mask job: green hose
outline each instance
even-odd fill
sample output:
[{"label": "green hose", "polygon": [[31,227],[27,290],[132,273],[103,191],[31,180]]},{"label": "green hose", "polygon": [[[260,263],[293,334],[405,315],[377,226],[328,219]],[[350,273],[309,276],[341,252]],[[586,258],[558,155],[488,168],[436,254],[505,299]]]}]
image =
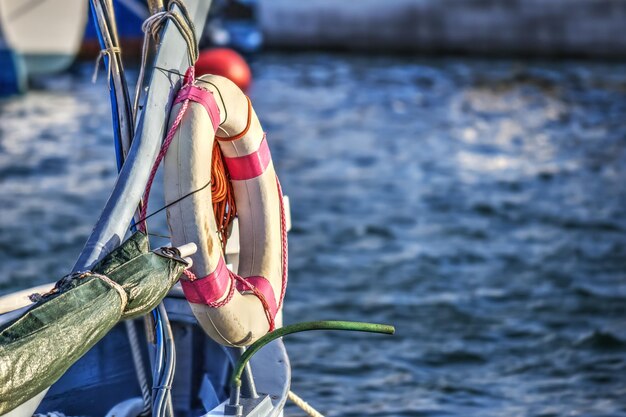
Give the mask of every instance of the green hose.
[{"label": "green hose", "polygon": [[313,330],[332,330],[355,331],[376,333],[389,334],[394,334],[395,330],[394,326],[379,324],[358,322],[342,321],[316,321],[312,322],[306,322],[290,325],[277,329],[272,332],[267,334],[248,347],[248,348],[239,359],[234,369],[231,379],[231,386],[236,389],[241,386],[241,376],[247,363],[253,355],[257,352],[264,346],[274,340],[289,334]]}]

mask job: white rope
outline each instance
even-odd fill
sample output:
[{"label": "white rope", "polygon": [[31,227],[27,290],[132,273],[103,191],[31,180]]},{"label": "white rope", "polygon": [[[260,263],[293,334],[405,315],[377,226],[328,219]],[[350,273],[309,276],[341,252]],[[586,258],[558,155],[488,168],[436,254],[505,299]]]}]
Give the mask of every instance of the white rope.
[{"label": "white rope", "polygon": [[126,292],[121,285],[104,275],[92,272],[87,272],[88,276],[92,276],[98,278],[108,284],[112,288],[117,291],[118,295],[120,296],[121,304],[121,313],[123,313],[125,309],[128,302],[128,296]]},{"label": "white rope", "polygon": [[[113,59],[112,54],[121,53],[121,49],[118,47],[110,47],[112,48],[104,49],[100,50],[95,65],[94,72],[92,76],[92,83],[95,83],[97,80],[101,59],[106,55],[111,61],[112,57]],[[111,65],[109,65],[107,73],[107,80],[110,85],[111,73]]]},{"label": "white rope", "polygon": [[53,289],[48,292],[43,294],[37,293],[32,294],[28,297],[32,302],[37,303],[44,301],[56,294],[63,293],[66,289],[69,283],[74,280],[79,280],[91,277],[97,278],[104,282],[117,292],[120,298],[121,304],[120,309],[123,314],[128,302],[128,295],[121,285],[104,275],[90,271],[77,271],[65,276],[58,281]]},{"label": "white rope", "polygon": [[288,391],[288,398],[295,404],[311,417],[324,417],[323,415],[313,408],[313,407],[292,391]]},{"label": "white rope", "polygon": [[[172,21],[187,44],[187,52],[190,65],[194,65],[199,55],[198,46],[193,25],[185,6],[180,0],[170,0],[168,5],[169,9],[155,13],[147,18],[142,25],[142,30],[144,34],[141,57],[141,63],[133,103],[133,115],[136,117],[139,101],[144,80],[150,39],[157,40],[162,27],[168,20]],[[181,13],[175,12],[173,6],[177,5]]]}]

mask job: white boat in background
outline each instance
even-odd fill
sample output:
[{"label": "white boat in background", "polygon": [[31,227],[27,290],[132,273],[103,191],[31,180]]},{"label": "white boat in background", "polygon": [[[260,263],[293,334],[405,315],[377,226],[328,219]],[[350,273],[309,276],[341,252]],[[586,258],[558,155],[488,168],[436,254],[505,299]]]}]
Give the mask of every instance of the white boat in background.
[{"label": "white boat in background", "polygon": [[89,1],[84,0],[0,0],[0,27],[8,47],[18,56],[22,58],[28,75],[55,72],[67,68],[73,61],[81,45],[88,16]]},{"label": "white boat in background", "polygon": [[371,0],[349,1],[323,0],[296,1],[290,0],[259,0],[258,19],[265,44],[272,48],[364,51],[388,52],[486,55],[497,56],[546,56],[551,57],[570,56],[621,59],[626,55],[626,38],[618,35],[626,25],[626,2],[613,0],[528,0],[522,1],[500,0],[472,0],[452,1],[430,0]]}]

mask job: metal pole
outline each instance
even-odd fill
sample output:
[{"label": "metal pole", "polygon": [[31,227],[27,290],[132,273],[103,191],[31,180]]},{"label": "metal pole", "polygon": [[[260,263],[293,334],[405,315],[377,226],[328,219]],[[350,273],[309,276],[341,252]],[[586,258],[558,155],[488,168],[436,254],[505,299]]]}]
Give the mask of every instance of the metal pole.
[{"label": "metal pole", "polygon": [[151,16],[152,15],[164,10],[165,9],[164,2],[161,0],[147,0],[148,5]]},{"label": "metal pole", "polygon": [[[133,140],[133,122],[132,105],[123,72],[112,3],[108,0],[91,0],[92,9],[97,25],[100,40],[110,81],[111,101],[119,176],[112,194],[82,253],[74,266],[74,270],[88,269],[104,255],[121,243],[136,208],[140,203],[147,179],[165,130],[167,115],[175,87],[166,76],[167,84],[152,75],[153,91],[145,98],[148,103],[156,101],[156,105],[150,106],[142,113],[137,132],[137,140]],[[154,361],[155,383],[157,387],[153,412],[157,415],[173,416],[170,389],[175,363],[175,354],[171,331],[164,308],[161,304],[155,314],[157,356]],[[169,46],[155,60],[155,65],[178,70],[184,72],[186,44],[175,28],[164,31],[164,44]],[[203,28],[210,1],[199,2],[188,1],[189,6],[193,3],[196,27]],[[165,37],[170,38],[166,44]]]},{"label": "metal pole", "polygon": [[[242,382],[241,388],[241,395],[246,398],[258,398],[258,395],[251,368],[249,362],[243,371],[241,378]],[[237,363],[246,351],[246,347],[229,347],[228,350],[230,358],[232,362],[233,366]],[[239,396],[239,392],[237,392],[237,396]]]},{"label": "metal pole", "polygon": [[120,46],[114,16],[113,3],[109,0],[90,0],[91,8],[94,20],[97,24],[96,28],[106,68],[111,98],[111,104],[114,132],[116,153],[119,171],[125,159],[132,140],[134,128],[133,123],[132,106],[122,63]]},{"label": "metal pole", "polygon": [[[151,73],[150,89],[145,98],[144,110],[139,116],[136,132],[112,193],[81,254],[73,267],[73,271],[89,269],[99,260],[122,242],[127,232],[136,208],[141,200],[148,177],[164,136],[167,125],[167,116],[182,76],[171,75],[174,73],[183,74],[188,66],[187,45],[175,26],[168,23],[161,37],[161,46],[152,65],[156,70]],[[211,0],[186,0],[187,9],[193,18],[197,39],[201,36]]]}]

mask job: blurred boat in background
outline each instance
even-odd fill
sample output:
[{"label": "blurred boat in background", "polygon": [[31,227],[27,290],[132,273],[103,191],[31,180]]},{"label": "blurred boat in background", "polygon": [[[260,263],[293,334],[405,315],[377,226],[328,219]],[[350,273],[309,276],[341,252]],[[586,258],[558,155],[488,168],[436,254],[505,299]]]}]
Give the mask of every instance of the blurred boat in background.
[{"label": "blurred boat in background", "polygon": [[[96,59],[101,49],[98,34],[93,21],[89,18],[89,2],[81,0],[31,0],[23,2],[11,0],[0,0],[0,97],[25,92],[29,76],[58,72],[68,69],[75,59]],[[201,47],[213,46],[230,47],[245,53],[257,52],[262,46],[262,35],[257,20],[257,0],[219,1],[211,9],[210,18],[203,31]],[[131,62],[140,60],[143,38],[142,23],[150,15],[146,2],[139,0],[113,0],[118,36],[124,52],[124,58]]]},{"label": "blurred boat in background", "polygon": [[[263,46],[280,49],[328,49],[365,51],[512,56],[574,56],[598,58],[623,58],[626,54],[626,38],[615,36],[626,24],[626,2],[618,0],[528,0],[523,2],[468,0],[394,0],[387,2],[364,0],[357,3],[322,0],[295,3],[287,0],[221,0],[212,3],[210,15],[200,37],[200,47],[228,47],[245,54],[258,52]],[[77,54],[82,59],[94,59],[100,52],[98,37],[93,23],[87,22],[88,2],[79,0],[0,0],[0,96],[24,90],[28,76],[67,69]],[[147,4],[141,0],[112,0],[125,60],[139,61],[143,35],[141,24],[149,15]]]},{"label": "blurred boat in background", "polygon": [[[258,20],[258,0],[222,0],[212,2],[208,19],[200,39],[200,48],[217,47],[226,47],[234,49],[245,54],[257,52],[263,47],[263,36]],[[142,24],[149,15],[149,11],[145,1],[139,0],[113,0],[119,39],[122,47],[125,60],[132,62],[140,60],[143,37]],[[79,58],[84,59],[93,59],[98,55],[100,48],[97,31],[91,18],[87,23],[84,39],[80,49]]]},{"label": "blurred boat in background", "polygon": [[23,60],[27,74],[43,74],[60,71],[69,67],[73,61],[81,45],[88,15],[88,2],[81,0],[32,0],[26,1],[0,0],[0,23],[7,47]]},{"label": "blurred boat in background", "polygon": [[0,0],[0,97],[20,93],[26,90],[28,76],[44,74],[65,70],[72,64],[82,42],[88,13],[88,2],[81,0],[34,0],[24,1]]},{"label": "blurred boat in background", "polygon": [[229,47],[244,53],[252,53],[257,52],[263,47],[263,36],[260,24],[258,18],[259,0],[221,0],[213,3],[209,20],[205,29],[205,44],[208,44],[219,47]]},{"label": "blurred boat in background", "polygon": [[526,0],[522,1],[500,0],[361,0],[357,2],[326,0],[313,0],[302,2],[287,0],[259,0],[258,17],[266,45],[275,48],[329,50],[352,50],[370,52],[441,53],[505,56],[572,56],[622,59],[626,54],[626,37],[616,35],[626,27],[626,2],[619,0]]},{"label": "blurred boat in background", "polygon": [[[142,24],[150,15],[146,1],[140,0],[112,0],[117,31],[125,59],[136,61],[140,60],[143,37]],[[98,36],[98,32],[94,23],[93,19],[88,19],[82,44],[79,54],[79,59],[94,59],[99,53],[101,48]]]}]

